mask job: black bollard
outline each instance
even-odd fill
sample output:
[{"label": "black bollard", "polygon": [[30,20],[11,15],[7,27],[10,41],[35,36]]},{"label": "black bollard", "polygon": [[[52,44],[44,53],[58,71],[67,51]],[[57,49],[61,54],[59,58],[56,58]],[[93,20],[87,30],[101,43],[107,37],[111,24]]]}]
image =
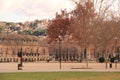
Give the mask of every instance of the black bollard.
[{"label": "black bollard", "polygon": [[110,68],[112,68],[112,63],[110,63]]},{"label": "black bollard", "polygon": [[18,52],[18,70],[22,70],[22,48],[20,52]]}]

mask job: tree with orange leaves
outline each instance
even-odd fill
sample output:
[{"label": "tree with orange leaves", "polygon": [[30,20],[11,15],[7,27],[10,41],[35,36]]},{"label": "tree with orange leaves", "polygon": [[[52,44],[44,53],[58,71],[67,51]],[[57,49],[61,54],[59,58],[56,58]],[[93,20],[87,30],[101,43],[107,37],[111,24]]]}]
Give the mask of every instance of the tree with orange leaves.
[{"label": "tree with orange leaves", "polygon": [[56,15],[55,19],[52,20],[48,26],[47,32],[48,36],[49,41],[48,39],[49,43],[53,41],[57,41],[59,38],[60,35],[61,39],[64,39],[64,37],[67,33],[68,35],[69,24],[70,26],[69,18],[68,14],[66,10],[62,10],[61,13],[61,14],[56,13]]},{"label": "tree with orange leaves", "polygon": [[[87,53],[85,53],[86,51],[84,53],[84,50],[88,50],[86,48],[88,47],[92,31],[93,31],[93,21],[95,18],[96,14],[94,9],[94,5],[93,2],[89,1],[91,0],[86,0],[83,2],[74,2],[76,3],[76,7],[71,13],[71,27],[70,31],[73,38],[75,40],[78,42],[79,50],[80,51],[79,58],[82,59],[82,57],[88,59],[87,58]],[[84,57],[83,56],[84,54]]]}]

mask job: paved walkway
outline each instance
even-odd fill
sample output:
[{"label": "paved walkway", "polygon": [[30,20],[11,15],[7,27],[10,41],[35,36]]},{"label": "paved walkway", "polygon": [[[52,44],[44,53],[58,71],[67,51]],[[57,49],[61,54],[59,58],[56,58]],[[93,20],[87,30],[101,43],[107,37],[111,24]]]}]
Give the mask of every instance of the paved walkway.
[{"label": "paved walkway", "polygon": [[62,63],[62,69],[60,70],[59,66],[61,65],[58,63],[49,63],[37,62],[35,63],[23,63],[23,70],[17,70],[17,65],[19,64],[15,63],[0,63],[0,73],[9,72],[48,72],[63,71],[91,71],[95,72],[93,71],[98,72],[120,72],[120,63],[117,63],[117,68],[116,70],[115,65],[113,62],[112,67],[113,68],[109,68],[109,63],[108,65],[108,69],[105,69],[105,63],[89,63],[88,65],[88,69],[86,69],[86,63]]}]

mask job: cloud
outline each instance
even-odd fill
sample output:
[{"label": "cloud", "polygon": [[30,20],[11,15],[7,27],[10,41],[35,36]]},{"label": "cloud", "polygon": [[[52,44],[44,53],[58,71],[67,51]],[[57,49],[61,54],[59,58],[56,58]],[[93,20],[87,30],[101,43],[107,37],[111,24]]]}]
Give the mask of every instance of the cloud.
[{"label": "cloud", "polygon": [[[56,12],[58,12],[62,9],[68,8],[66,9],[69,11],[73,9],[73,3],[71,1],[67,0],[34,0],[36,1],[32,0],[18,0],[20,1],[16,0],[0,0],[0,11],[1,9],[0,14],[0,16],[3,16],[4,18],[5,14],[12,14],[10,16],[12,17],[14,15],[18,17],[25,17],[25,21],[27,17],[28,18],[32,18],[30,19],[35,18],[52,18],[54,17]],[[10,15],[6,15],[8,16]]]},{"label": "cloud", "polygon": [[60,11],[60,9],[62,9],[66,8],[71,7],[70,4],[71,3],[67,1],[69,0],[37,0],[35,1],[31,0],[28,2],[25,1],[23,4],[23,6],[21,10],[27,15],[31,16],[38,15],[38,16],[42,14],[43,16],[43,14],[54,13]]}]

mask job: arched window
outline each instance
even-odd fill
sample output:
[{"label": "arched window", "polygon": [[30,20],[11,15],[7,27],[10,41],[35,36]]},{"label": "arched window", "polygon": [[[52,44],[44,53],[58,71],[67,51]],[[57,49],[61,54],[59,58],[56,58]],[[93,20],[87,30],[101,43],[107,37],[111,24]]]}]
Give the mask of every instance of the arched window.
[{"label": "arched window", "polygon": [[46,52],[45,51],[45,47],[43,50],[43,54],[44,56]]},{"label": "arched window", "polygon": [[2,38],[2,41],[4,41],[4,38]]}]

